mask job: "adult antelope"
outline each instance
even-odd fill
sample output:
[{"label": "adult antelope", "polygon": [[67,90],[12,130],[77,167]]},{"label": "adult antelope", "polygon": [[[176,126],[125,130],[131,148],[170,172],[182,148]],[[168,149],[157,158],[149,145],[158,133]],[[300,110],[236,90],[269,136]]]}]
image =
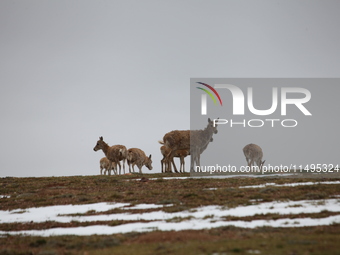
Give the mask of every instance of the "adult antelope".
[{"label": "adult antelope", "polygon": [[262,169],[262,167],[266,160],[262,161],[263,153],[261,147],[255,144],[248,144],[243,148],[243,152],[246,158],[246,159],[248,166],[248,167],[255,166],[255,162],[261,171]]},{"label": "adult antelope", "polygon": [[139,172],[142,173],[142,166],[146,166],[149,170],[152,170],[152,166],[151,153],[149,157],[147,157],[144,151],[138,148],[131,148],[128,150],[127,159],[129,167],[129,171],[131,174],[131,167],[133,172],[134,172],[134,167],[136,164],[139,169]]},{"label": "adult antelope", "polygon": [[[172,131],[164,135],[163,140],[158,142],[170,148],[171,152],[167,155],[166,160],[167,169],[171,169],[171,163],[175,154],[179,150],[186,150],[190,151],[191,159],[191,166],[190,171],[193,172],[194,170],[194,164],[196,163],[197,166],[200,166],[200,155],[203,151],[208,145],[212,138],[213,134],[217,134],[217,126],[209,117],[208,124],[206,128],[202,130],[191,130],[177,131],[179,130]],[[174,165],[175,172],[178,173],[176,166]]]},{"label": "adult antelope", "polygon": [[[115,145],[110,147],[107,143],[105,143],[102,136],[101,136],[97,142],[95,148],[94,146],[94,151],[102,150],[107,158],[113,163],[114,163],[119,166],[119,174],[121,174],[121,166],[120,161],[123,161],[123,170],[125,175],[125,163],[127,155],[127,150],[125,146],[123,145]],[[110,169],[112,168],[111,166]]]}]

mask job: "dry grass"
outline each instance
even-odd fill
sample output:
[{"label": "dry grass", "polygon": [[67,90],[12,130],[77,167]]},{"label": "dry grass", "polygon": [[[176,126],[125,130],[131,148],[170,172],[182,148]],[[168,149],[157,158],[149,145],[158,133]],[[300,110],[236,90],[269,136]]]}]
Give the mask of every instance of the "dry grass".
[{"label": "dry grass", "polygon": [[[0,210],[10,210],[53,205],[76,204],[83,204],[103,202],[124,202],[134,204],[147,203],[172,205],[158,209],[133,210],[137,213],[161,210],[168,212],[176,212],[190,209],[206,205],[219,205],[233,207],[252,204],[256,201],[266,202],[273,201],[325,199],[340,195],[339,185],[313,185],[290,187],[272,187],[239,189],[240,186],[258,185],[270,182],[279,184],[296,182],[321,181],[313,179],[277,179],[272,177],[262,178],[195,179],[178,179],[164,180],[162,176],[188,176],[188,174],[164,174],[142,175],[137,174],[129,176],[84,176],[62,177],[32,178],[0,178],[0,195],[5,195],[10,197],[0,198]],[[286,229],[280,228],[267,228],[247,229],[228,227],[196,231],[192,230],[175,232],[171,231],[164,232],[156,231],[148,233],[131,233],[106,236],[69,236],[49,237],[9,236],[0,238],[0,254],[134,254],[335,254],[339,251],[340,231],[340,226],[335,224],[331,226],[310,227]],[[52,222],[0,224],[0,230],[10,231],[17,230],[50,228],[57,227],[85,226],[92,224],[118,225],[127,223],[127,221],[111,221],[109,222],[93,222],[81,223],[77,222],[63,223]],[[268,219],[278,219],[282,217],[277,214],[246,216],[241,220]],[[310,214],[292,215],[291,218],[308,217],[326,217],[337,213],[324,211],[319,213]],[[168,221],[179,222],[186,219],[175,218]],[[240,217],[230,217],[225,220],[240,220]],[[99,214],[91,211],[86,214]],[[114,213],[114,210],[102,213]]]}]

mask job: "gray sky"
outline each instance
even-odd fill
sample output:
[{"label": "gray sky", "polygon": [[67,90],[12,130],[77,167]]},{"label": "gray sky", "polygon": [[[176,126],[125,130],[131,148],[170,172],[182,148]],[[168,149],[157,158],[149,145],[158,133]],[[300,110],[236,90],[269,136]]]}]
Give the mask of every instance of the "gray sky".
[{"label": "gray sky", "polygon": [[339,17],[340,1],[334,1],[154,1],[14,1],[2,0],[0,4],[0,111],[1,115],[0,138],[0,176],[42,176],[91,175],[99,173],[99,159],[105,154],[92,151],[99,136],[111,145],[122,144],[129,148],[138,146],[153,157],[154,171],[143,168],[144,173],[159,173],[161,156],[158,142],[166,132],[176,129],[189,129],[190,122],[189,87],[191,77],[339,77],[340,55]]}]

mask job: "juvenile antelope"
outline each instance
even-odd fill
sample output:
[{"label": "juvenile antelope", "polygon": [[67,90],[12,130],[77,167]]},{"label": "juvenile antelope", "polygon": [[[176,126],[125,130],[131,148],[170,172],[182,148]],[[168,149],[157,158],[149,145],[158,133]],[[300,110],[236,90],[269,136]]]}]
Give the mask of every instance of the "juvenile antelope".
[{"label": "juvenile antelope", "polygon": [[[214,122],[208,119],[208,124],[206,128],[202,130],[193,130],[177,131],[179,130],[172,131],[164,135],[163,140],[158,142],[164,145],[171,149],[171,151],[166,158],[167,169],[170,169],[173,158],[177,150],[186,150],[190,151],[191,157],[191,166],[190,171],[193,172],[194,170],[194,164],[196,163],[197,166],[200,166],[200,155],[203,151],[208,145],[212,138],[213,134],[217,134],[217,125],[214,125]],[[178,172],[176,166],[174,165],[175,172],[179,173]]]},{"label": "juvenile antelope", "polygon": [[263,153],[261,147],[255,144],[248,144],[243,148],[243,152],[246,158],[247,163],[249,167],[254,166],[255,166],[255,162],[261,171],[262,169],[262,167],[266,160],[262,161]]},{"label": "juvenile antelope", "polygon": [[[125,146],[123,145],[115,145],[110,147],[108,144],[103,141],[103,137],[100,137],[96,144],[95,148],[94,146],[94,151],[102,150],[107,158],[111,161],[112,165],[114,162],[117,167],[118,164],[119,168],[119,174],[121,174],[121,166],[120,161],[123,160],[123,170],[125,175],[125,163],[127,156],[127,150]],[[118,167],[114,168],[117,169],[117,168]],[[111,166],[110,169],[112,168]]]},{"label": "juvenile antelope", "polygon": [[[172,172],[171,167],[168,170],[166,167],[166,160],[171,151],[168,147],[163,145],[163,146],[160,147],[161,154],[163,155],[163,159],[161,161],[161,168],[162,173],[167,172]],[[176,157],[180,158],[180,172],[184,173],[185,171],[185,160],[184,160],[189,154],[190,156],[190,150],[177,150],[175,153],[174,157]],[[202,154],[207,147],[208,146],[208,142],[204,147],[200,148],[199,155]],[[199,161],[198,163],[198,158],[197,156],[192,160],[197,164],[195,165],[200,165]],[[175,167],[174,159],[173,158],[171,164]],[[213,138],[211,138],[210,141],[211,143],[213,140]]]},{"label": "juvenile antelope", "polygon": [[103,174],[103,170],[104,170],[104,174],[106,174],[106,172],[109,176],[111,172],[112,169],[116,175],[117,174],[116,171],[116,165],[117,164],[113,163],[105,157],[104,156],[101,160],[100,158],[100,172],[101,176]]},{"label": "juvenile antelope", "polygon": [[[185,162],[184,158],[191,154],[189,150],[177,150],[174,155],[174,157],[176,157],[180,158],[180,172],[185,172]],[[163,155],[163,159],[161,161],[161,170],[163,174],[165,171],[166,170],[170,172],[171,172],[171,168],[169,169],[164,169],[165,164],[167,155],[169,155],[171,151],[171,149],[163,145],[163,146],[160,147],[161,154]],[[175,165],[173,158],[171,164],[174,165]]]},{"label": "juvenile antelope", "polygon": [[131,174],[131,168],[134,173],[134,167],[136,164],[139,169],[139,172],[142,173],[142,167],[145,166],[150,170],[152,170],[152,166],[151,153],[149,157],[146,156],[145,152],[140,149],[136,148],[130,148],[127,153],[127,160],[129,167],[129,171]]}]

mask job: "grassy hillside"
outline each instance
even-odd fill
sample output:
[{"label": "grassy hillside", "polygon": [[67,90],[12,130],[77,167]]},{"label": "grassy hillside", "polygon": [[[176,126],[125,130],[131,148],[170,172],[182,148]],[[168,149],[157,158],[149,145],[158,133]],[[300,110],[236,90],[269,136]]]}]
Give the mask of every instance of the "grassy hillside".
[{"label": "grassy hillside", "polygon": [[[0,179],[0,211],[19,209],[24,212],[26,208],[49,206],[53,205],[86,204],[102,202],[124,202],[132,205],[143,204],[168,205],[159,209],[169,213],[185,211],[208,205],[219,205],[231,208],[265,202],[280,201],[320,200],[340,197],[340,184],[315,184],[290,187],[286,186],[260,186],[252,188],[239,188],[246,186],[274,183],[278,184],[335,181],[340,179],[288,179],[270,177],[254,178],[237,178],[215,179],[200,178],[190,179],[163,179],[163,177],[186,177],[190,174],[160,174],[140,175],[136,174],[120,176],[83,176],[61,177],[31,178],[15,178],[9,177]],[[0,254],[339,254],[340,248],[340,225],[335,223],[327,226],[284,228],[263,227],[251,229],[230,226],[201,230],[167,231],[155,231],[143,233],[132,232],[123,234],[83,236],[56,236],[50,237],[5,235],[0,238]],[[117,221],[87,222],[80,222],[74,221],[66,223],[48,221],[44,222],[10,223],[0,222],[0,231],[13,231],[65,227],[82,227],[92,225],[104,225],[115,226],[128,223],[130,221],[116,220]],[[282,218],[321,218],[340,214],[340,213],[325,210],[315,213],[306,213],[290,215],[270,214],[241,217],[227,217],[227,221],[250,221],[258,219],[275,220]],[[144,213],[151,212],[156,209],[138,209],[134,213]],[[122,213],[121,209],[105,213]],[[88,211],[88,215],[99,214],[94,211]],[[171,219],[180,222],[187,219]]]}]

